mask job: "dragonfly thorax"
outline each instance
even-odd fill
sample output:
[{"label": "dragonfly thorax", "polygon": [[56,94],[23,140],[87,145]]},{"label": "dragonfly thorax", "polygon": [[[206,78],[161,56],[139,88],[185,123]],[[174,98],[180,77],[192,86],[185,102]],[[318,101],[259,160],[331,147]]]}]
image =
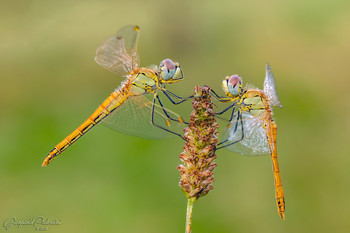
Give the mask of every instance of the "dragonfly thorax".
[{"label": "dragonfly thorax", "polygon": [[272,114],[272,110],[270,107],[266,96],[261,90],[257,89],[250,89],[252,90],[247,90],[242,96],[239,102],[240,107],[243,111],[250,112],[250,114],[254,115],[255,116],[263,114],[263,115],[268,114]]},{"label": "dragonfly thorax", "polygon": [[134,77],[130,77],[129,80],[133,80],[131,82],[131,87],[130,91],[132,95],[140,95],[148,93],[154,93],[158,86],[158,78],[157,73],[149,69],[145,68],[140,68],[140,70],[132,75]]}]

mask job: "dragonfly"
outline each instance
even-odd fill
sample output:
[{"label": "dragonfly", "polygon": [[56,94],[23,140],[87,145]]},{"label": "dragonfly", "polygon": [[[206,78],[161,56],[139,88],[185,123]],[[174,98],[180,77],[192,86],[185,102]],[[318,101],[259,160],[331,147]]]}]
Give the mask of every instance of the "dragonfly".
[{"label": "dragonfly", "polygon": [[249,86],[242,88],[242,78],[237,75],[228,76],[223,80],[222,87],[226,96],[222,97],[212,91],[213,97],[222,102],[230,103],[230,105],[220,112],[215,114],[220,115],[232,109],[230,116],[229,123],[224,131],[222,142],[219,143],[217,149],[226,148],[231,151],[245,155],[270,155],[272,160],[273,168],[276,201],[279,214],[284,221],[285,202],[277,155],[277,146],[276,142],[277,134],[277,126],[272,117],[272,106],[278,106],[282,109],[276,90],[275,80],[270,65],[267,64],[263,90]]},{"label": "dragonfly", "polygon": [[[120,76],[125,77],[119,88],[115,89],[103,102],[82,124],[59,143],[51,150],[43,161],[42,166],[47,166],[50,162],[74,143],[96,125],[101,122],[111,128],[121,132],[148,138],[161,138],[165,136],[163,132],[172,134],[183,137],[173,130],[171,122],[178,124],[184,123],[183,119],[175,113],[165,108],[159,96],[158,92],[162,92],[173,104],[179,104],[188,99],[180,97],[166,89],[164,85],[174,83],[184,79],[183,73],[179,63],[168,59],[163,60],[160,64],[159,68],[153,65],[147,68],[139,67],[140,61],[137,50],[137,46],[140,32],[140,28],[135,25],[130,25],[122,28],[114,35],[105,40],[102,44],[96,51],[95,61],[104,68]],[[149,100],[144,96],[153,94],[153,101]]]}]

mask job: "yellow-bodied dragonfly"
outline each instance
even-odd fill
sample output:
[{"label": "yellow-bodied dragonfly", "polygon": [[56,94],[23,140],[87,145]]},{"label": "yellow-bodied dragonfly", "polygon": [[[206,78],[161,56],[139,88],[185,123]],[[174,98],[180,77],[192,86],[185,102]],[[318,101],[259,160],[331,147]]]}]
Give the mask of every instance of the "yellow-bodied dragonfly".
[{"label": "yellow-bodied dragonfly", "polygon": [[[121,84],[92,114],[89,118],[50,151],[43,162],[42,166],[48,165],[56,156],[60,154],[75,142],[97,124],[101,122],[112,128],[125,133],[150,138],[160,138],[164,137],[163,132],[172,133],[181,137],[182,136],[171,129],[171,121],[177,124],[183,123],[182,118],[169,110],[165,109],[156,91],[162,91],[173,104],[178,104],[188,99],[180,97],[165,89],[165,84],[170,84],[178,81],[183,80],[183,74],[179,64],[167,58],[161,62],[159,68],[155,66],[148,68],[139,67],[139,56],[137,50],[137,45],[140,31],[138,26],[126,26],[121,29],[113,36],[107,39],[96,51],[95,61],[104,68],[126,78]],[[153,101],[148,100],[145,96],[147,94],[153,94]]]},{"label": "yellow-bodied dragonfly", "polygon": [[242,88],[242,79],[237,75],[227,76],[224,80],[222,86],[226,96],[222,97],[212,91],[214,97],[221,102],[227,102],[232,103],[222,111],[217,113],[219,115],[231,109],[232,109],[229,122],[224,134],[222,142],[218,144],[218,149],[226,148],[231,151],[245,155],[270,155],[272,160],[275,185],[275,193],[279,216],[284,220],[285,204],[284,194],[281,179],[277,155],[276,139],[277,135],[277,126],[272,117],[272,106],[277,106],[282,107],[278,98],[275,86],[275,81],[270,67],[267,63],[266,68],[266,76],[264,82],[264,90],[251,87]]}]

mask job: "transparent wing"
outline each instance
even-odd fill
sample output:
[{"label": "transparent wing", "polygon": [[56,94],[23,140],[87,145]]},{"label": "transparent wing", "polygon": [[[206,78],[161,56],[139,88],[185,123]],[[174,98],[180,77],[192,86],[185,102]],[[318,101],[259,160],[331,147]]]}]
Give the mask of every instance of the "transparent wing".
[{"label": "transparent wing", "polygon": [[158,71],[158,66],[153,64],[146,67],[147,68],[155,72],[156,74]]},{"label": "transparent wing", "polygon": [[137,46],[139,35],[139,26],[130,25],[124,27],[118,31],[115,35],[105,40],[103,43],[96,51],[95,61],[101,66],[106,69],[119,75],[124,77],[128,74],[135,70],[139,67],[139,57],[137,51]]},{"label": "transparent wing", "polygon": [[270,105],[273,106],[278,106],[282,109],[282,105],[281,105],[277,94],[274,77],[270,66],[269,64],[266,64],[266,74],[264,82],[264,92],[267,96],[270,102]]},{"label": "transparent wing", "polygon": [[[137,136],[150,139],[159,139],[168,137],[175,136],[175,135],[157,127],[151,124],[151,120],[152,102],[148,100],[145,96],[132,96],[127,99],[124,103],[109,116],[105,118],[102,122],[106,126],[123,133]],[[156,104],[154,114],[154,123],[162,127],[182,135],[185,124],[169,120],[164,113],[163,108]],[[167,109],[166,110],[170,116],[175,119],[177,119],[181,116]]]},{"label": "transparent wing", "polygon": [[236,113],[228,128],[225,131],[223,135],[223,140],[229,139],[226,144],[235,143],[227,147],[230,151],[242,154],[243,155],[268,155],[270,151],[266,136],[266,132],[263,126],[264,122],[262,115],[253,115],[248,112],[243,112],[239,113]]}]

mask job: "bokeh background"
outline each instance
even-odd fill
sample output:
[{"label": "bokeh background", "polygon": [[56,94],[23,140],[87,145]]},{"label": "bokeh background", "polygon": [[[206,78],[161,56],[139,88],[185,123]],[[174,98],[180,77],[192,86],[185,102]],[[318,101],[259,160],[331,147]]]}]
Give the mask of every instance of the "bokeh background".
[{"label": "bokeh background", "polygon": [[[262,88],[266,62],[270,63],[275,75],[279,96],[284,109],[276,109],[274,114],[278,127],[278,149],[281,174],[286,197],[286,222],[281,220],[276,211],[271,160],[267,157],[244,157],[225,150],[217,151],[214,190],[194,204],[193,232],[349,232],[350,226],[349,122],[350,28],[350,4],[349,0],[229,1],[143,1],[139,0],[119,1],[77,1],[65,0],[55,1],[33,0],[11,1],[1,0],[0,5],[0,183],[0,224],[10,217],[25,220],[38,216],[62,221],[60,226],[48,226],[47,232],[184,232],[186,200],[178,185],[179,173],[176,169],[183,142],[176,138],[167,140],[153,141],[121,134],[101,125],[95,128],[46,168],[40,166],[47,152],[79,125],[123,80],[94,63],[95,48],[124,25],[138,24],[142,31],[138,47],[142,65],[156,64],[168,57],[180,62],[185,75],[185,81],[172,85],[171,90],[182,95],[190,94],[195,85],[207,84],[221,93],[221,81],[226,75],[239,73],[246,82]],[[32,226],[11,227],[7,232],[35,232]],[[178,111],[186,117],[190,114],[191,104],[187,103]]]}]

